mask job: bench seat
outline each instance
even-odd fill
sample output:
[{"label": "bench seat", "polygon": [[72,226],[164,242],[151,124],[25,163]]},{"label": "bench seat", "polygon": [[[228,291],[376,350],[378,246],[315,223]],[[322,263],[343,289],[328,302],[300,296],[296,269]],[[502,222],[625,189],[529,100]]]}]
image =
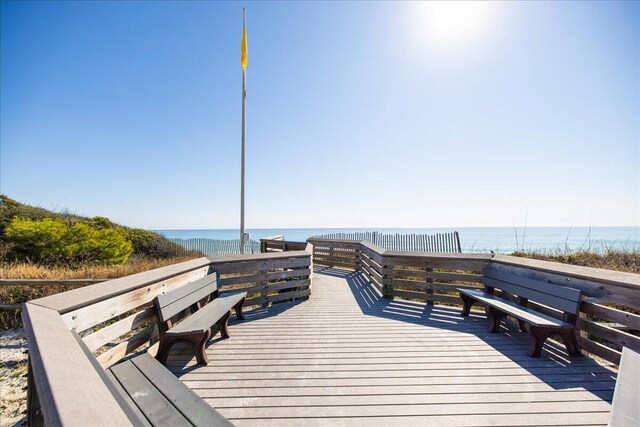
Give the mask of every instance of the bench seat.
[{"label": "bench seat", "polygon": [[204,333],[208,331],[216,321],[211,319],[220,319],[224,316],[235,306],[246,297],[246,292],[227,294],[219,296],[192,314],[170,329],[166,331],[166,335],[176,336],[191,335],[195,333]]},{"label": "bench seat", "polygon": [[244,319],[243,306],[247,293],[241,292],[220,296],[217,285],[218,277],[217,271],[213,273],[165,294],[159,295],[154,299],[154,308],[156,317],[158,321],[159,339],[159,348],[156,358],[164,364],[167,360],[170,349],[175,344],[180,342],[189,345],[195,353],[198,365],[208,365],[208,360],[205,350],[205,346],[213,332],[213,326],[217,325],[223,339],[229,337],[228,327],[227,323],[233,308],[238,319]]},{"label": "bench seat", "polygon": [[459,292],[473,298],[486,306],[490,306],[508,313],[510,316],[535,326],[564,329],[565,328],[574,328],[573,324],[557,319],[511,301],[506,300],[480,290],[458,289]]},{"label": "bench seat", "polygon": [[145,352],[139,355],[113,366],[106,371],[107,376],[111,381],[121,399],[137,417],[135,425],[154,426],[232,426],[234,425],[184,384],[149,354]]},{"label": "bench seat", "polygon": [[[485,306],[488,318],[490,322],[489,331],[496,334],[499,330],[500,322],[507,316],[513,317],[518,321],[521,331],[527,331],[530,337],[530,345],[528,353],[530,357],[539,357],[544,343],[548,337],[555,335],[561,338],[571,356],[577,357],[582,356],[575,333],[575,325],[581,302],[581,291],[576,289],[504,271],[488,268],[484,268],[482,280],[485,290],[473,289],[457,289],[464,305],[461,316],[468,316],[472,305],[477,303]],[[562,320],[548,315],[529,307],[529,300],[538,303],[535,307],[546,306],[556,310],[562,313]],[[496,289],[501,291],[499,296],[495,295]]]}]

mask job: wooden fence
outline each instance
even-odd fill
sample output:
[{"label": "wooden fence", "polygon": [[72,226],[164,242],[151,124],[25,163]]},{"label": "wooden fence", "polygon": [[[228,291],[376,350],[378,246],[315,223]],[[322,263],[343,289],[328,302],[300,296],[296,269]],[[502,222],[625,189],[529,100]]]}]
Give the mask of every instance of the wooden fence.
[{"label": "wooden fence", "polygon": [[[220,290],[223,294],[228,291],[245,290],[249,294],[245,306],[267,305],[278,302],[306,298],[310,295],[311,251],[304,251],[211,257],[205,257],[45,297],[25,303],[22,316],[29,349],[29,376],[28,417],[30,425],[77,425],[79,420],[91,420],[94,425],[127,425],[127,417],[93,364],[97,361],[105,369],[144,346],[150,346],[148,351],[153,355],[157,350],[157,326],[154,320],[152,304],[156,296],[177,289],[214,271],[220,274]],[[85,353],[72,332],[77,332],[92,354]]]},{"label": "wooden fence", "polygon": [[407,234],[385,234],[374,231],[375,232],[339,233],[335,233],[317,236],[312,239],[354,240],[355,241],[366,241],[388,250],[414,251],[423,252],[436,252],[461,253],[461,248],[459,236],[457,231],[449,233],[439,233],[431,235]]},{"label": "wooden fence", "polygon": [[[493,269],[520,275],[524,280],[530,278],[561,286],[567,286],[582,290],[583,296],[577,326],[578,340],[584,352],[592,354],[614,363],[619,364],[622,347],[628,347],[640,352],[640,275],[636,274],[562,264],[503,255],[481,254],[439,254],[388,250],[365,241],[318,239],[313,238],[308,240],[313,246],[313,264],[352,269],[362,272],[384,297],[421,301],[431,304],[461,304],[457,288],[480,288],[484,269]],[[561,319],[562,313],[549,307],[530,301],[529,307],[548,315]],[[504,297],[515,300],[514,296],[504,293]]]},{"label": "wooden fence", "polygon": [[[176,255],[185,254],[189,252],[198,252],[206,256],[215,256],[240,254],[240,239],[225,240],[221,240],[205,238],[190,238],[186,239],[180,238],[168,238],[168,240],[178,245],[176,249]],[[260,242],[249,240],[245,242],[245,253],[248,254],[260,253]]]}]

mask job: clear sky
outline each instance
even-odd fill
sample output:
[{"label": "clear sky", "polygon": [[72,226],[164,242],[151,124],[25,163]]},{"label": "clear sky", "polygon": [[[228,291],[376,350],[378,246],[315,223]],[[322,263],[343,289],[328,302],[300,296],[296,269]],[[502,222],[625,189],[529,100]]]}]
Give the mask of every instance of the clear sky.
[{"label": "clear sky", "polygon": [[[247,227],[377,227],[498,226],[529,225],[640,225],[640,2],[381,3],[248,3]],[[19,201],[89,215],[102,215],[124,224],[155,229],[180,228],[231,228],[239,226],[239,190],[241,89],[240,46],[243,3],[185,2],[1,2],[0,191]]]}]

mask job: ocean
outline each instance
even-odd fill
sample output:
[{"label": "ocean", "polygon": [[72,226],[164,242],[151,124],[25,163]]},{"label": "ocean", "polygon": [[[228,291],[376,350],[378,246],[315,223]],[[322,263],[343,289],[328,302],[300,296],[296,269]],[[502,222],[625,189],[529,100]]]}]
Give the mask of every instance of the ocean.
[{"label": "ocean", "polygon": [[[517,250],[530,250],[554,252],[559,251],[591,250],[600,251],[610,248],[631,250],[632,249],[640,250],[640,227],[530,227],[526,228],[500,227],[480,227],[476,228],[308,228],[286,229],[246,229],[253,241],[282,234],[286,240],[303,241],[312,236],[334,233],[348,233],[374,231],[386,234],[431,234],[458,231],[463,252],[486,252],[491,250],[497,253],[510,253]],[[169,238],[206,238],[224,240],[238,239],[239,229],[183,229],[181,230],[153,230]]]}]

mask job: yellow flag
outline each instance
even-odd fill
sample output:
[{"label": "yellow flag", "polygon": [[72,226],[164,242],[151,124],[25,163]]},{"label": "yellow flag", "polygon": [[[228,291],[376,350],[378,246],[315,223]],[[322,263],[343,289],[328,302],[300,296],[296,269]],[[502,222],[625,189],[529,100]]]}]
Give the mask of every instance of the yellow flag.
[{"label": "yellow flag", "polygon": [[248,56],[247,39],[246,22],[243,26],[243,32],[241,44],[241,65],[243,69],[246,69],[248,62]]}]

